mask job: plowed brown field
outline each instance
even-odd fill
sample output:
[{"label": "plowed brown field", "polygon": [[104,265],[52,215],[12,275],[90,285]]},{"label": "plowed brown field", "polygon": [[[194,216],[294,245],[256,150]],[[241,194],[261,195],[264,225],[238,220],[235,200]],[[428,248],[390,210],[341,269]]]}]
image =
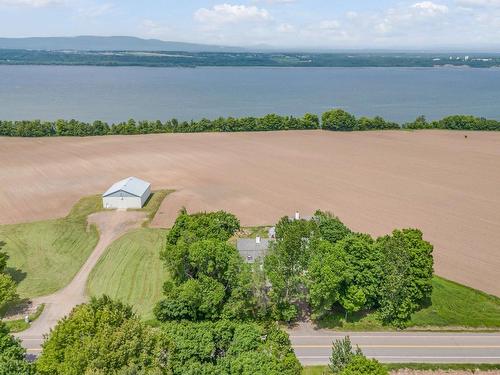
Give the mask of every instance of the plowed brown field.
[{"label": "plowed brown field", "polygon": [[0,224],[23,222],[63,216],[81,196],[102,192],[116,180],[132,175],[151,181],[154,189],[165,188],[178,190],[165,200],[152,225],[169,227],[182,205],[190,211],[225,209],[236,214],[246,226],[272,224],[280,217],[298,210],[308,215],[318,208],[333,211],[355,230],[380,235],[402,227],[419,227],[435,246],[436,271],[440,275],[500,296],[500,133],[469,133],[446,131],[400,131],[341,133],[299,131],[295,132],[121,136],[89,138],[52,138],[32,139],[0,138]]}]

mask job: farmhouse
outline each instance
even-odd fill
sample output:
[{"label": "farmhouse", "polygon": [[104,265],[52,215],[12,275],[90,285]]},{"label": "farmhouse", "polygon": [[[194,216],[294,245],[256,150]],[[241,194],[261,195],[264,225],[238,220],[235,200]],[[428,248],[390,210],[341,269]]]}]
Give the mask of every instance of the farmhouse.
[{"label": "farmhouse", "polygon": [[151,194],[151,184],[135,177],[130,177],[113,184],[103,195],[103,207],[109,209],[135,209],[142,208]]},{"label": "farmhouse", "polygon": [[257,237],[254,239],[239,239],[237,242],[237,248],[240,254],[245,260],[248,263],[253,263],[260,258],[264,258],[269,248],[270,240]]}]

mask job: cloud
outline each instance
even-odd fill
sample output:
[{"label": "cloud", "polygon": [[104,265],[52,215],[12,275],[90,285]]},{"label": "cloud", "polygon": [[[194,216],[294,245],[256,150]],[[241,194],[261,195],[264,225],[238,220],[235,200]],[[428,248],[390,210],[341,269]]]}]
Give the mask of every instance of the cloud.
[{"label": "cloud", "polygon": [[297,1],[295,0],[253,0],[254,3],[259,3],[276,4],[287,4],[294,3]]},{"label": "cloud", "polygon": [[500,8],[500,0],[457,0],[456,3],[460,6],[468,8]]},{"label": "cloud", "polygon": [[287,23],[283,23],[278,26],[277,30],[282,33],[291,33],[295,31],[295,27],[292,25]]},{"label": "cloud", "polygon": [[105,3],[103,4],[98,4],[92,5],[85,7],[78,8],[78,13],[80,16],[92,18],[101,16],[109,13],[114,7],[114,5],[110,3]]},{"label": "cloud", "polygon": [[446,13],[450,10],[449,9],[446,5],[437,4],[430,1],[425,1],[417,3],[416,3],[412,5],[412,8],[420,11],[423,12],[428,15],[433,16],[439,14]]},{"label": "cloud", "polygon": [[236,5],[225,3],[223,4],[216,5],[209,9],[205,8],[200,8],[195,12],[194,16],[197,21],[208,24],[216,25],[241,22],[259,22],[272,20],[270,13],[265,9],[256,6]]},{"label": "cloud", "polygon": [[0,5],[14,6],[33,7],[38,8],[62,4],[66,1],[62,0],[0,0]]},{"label": "cloud", "polygon": [[335,31],[339,29],[340,27],[340,22],[336,20],[324,20],[319,23],[319,27],[321,30],[330,31]]}]

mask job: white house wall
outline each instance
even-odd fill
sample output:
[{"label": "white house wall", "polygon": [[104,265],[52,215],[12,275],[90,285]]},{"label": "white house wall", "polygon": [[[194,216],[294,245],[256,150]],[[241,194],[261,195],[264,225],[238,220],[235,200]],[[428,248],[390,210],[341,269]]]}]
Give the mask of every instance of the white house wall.
[{"label": "white house wall", "polygon": [[130,196],[128,197],[103,197],[103,207],[110,209],[129,209],[127,208],[136,209],[140,209],[143,205],[141,197]]}]

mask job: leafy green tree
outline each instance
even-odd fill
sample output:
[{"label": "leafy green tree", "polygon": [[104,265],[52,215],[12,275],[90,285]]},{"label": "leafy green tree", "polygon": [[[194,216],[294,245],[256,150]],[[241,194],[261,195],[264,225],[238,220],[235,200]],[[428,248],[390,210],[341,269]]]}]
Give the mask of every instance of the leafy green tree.
[{"label": "leafy green tree", "polygon": [[222,211],[206,213],[198,213],[189,215],[185,209],[182,209],[172,228],[167,235],[167,242],[174,245],[182,238],[186,242],[191,243],[203,239],[217,239],[222,241],[226,241],[234,235],[240,228],[239,220],[232,214]]},{"label": "leafy green tree", "polygon": [[369,235],[363,234],[352,234],[348,235],[336,244],[346,256],[347,268],[346,288],[343,292],[343,296],[350,308],[343,304],[344,308],[350,312],[357,311],[364,306],[359,306],[357,309],[352,306],[352,302],[357,301],[357,303],[364,299],[368,307],[373,307],[377,305],[381,275],[380,254],[378,248],[374,246],[374,241]]},{"label": "leafy green tree", "polygon": [[[14,300],[18,297],[16,290],[16,285],[13,279],[5,272],[8,258],[7,254],[1,251],[0,252],[0,307],[4,306],[5,304]],[[0,251],[4,243],[0,241]]]},{"label": "leafy green tree", "polygon": [[339,109],[335,109],[330,111],[323,113],[322,118],[323,129],[337,131],[351,131],[356,130],[357,125],[357,121],[355,117],[347,112],[343,110]]},{"label": "leafy green tree", "polygon": [[[189,254],[201,250],[199,247],[215,246],[214,248],[219,255],[227,253],[226,255],[234,257],[236,250],[226,248],[230,245],[220,244],[216,246],[214,243],[206,243],[190,250],[192,244],[201,240],[216,240],[220,242],[225,242],[240,229],[239,220],[233,215],[222,211],[210,213],[201,213],[189,215],[184,208],[180,213],[173,227],[169,232],[167,236],[167,245],[161,256],[171,276],[175,282],[181,282],[185,281],[190,277],[194,277],[193,272],[197,272],[193,267],[193,259],[189,259]],[[207,262],[214,266],[214,259],[210,258]]]},{"label": "leafy green tree", "polygon": [[33,368],[25,359],[26,353],[25,349],[21,347],[20,342],[10,335],[7,326],[0,320],[0,375],[29,375],[34,373]]},{"label": "leafy green tree", "polygon": [[316,223],[320,237],[328,241],[333,244],[341,240],[349,234],[351,233],[351,230],[336,216],[329,212],[325,212],[318,210],[314,216],[314,222]]},{"label": "leafy green tree", "polygon": [[342,372],[351,362],[355,356],[363,356],[362,352],[357,346],[354,351],[352,345],[349,335],[342,339],[336,340],[332,343],[332,348],[329,366],[330,371],[334,374],[338,374]]},{"label": "leafy green tree", "polygon": [[109,297],[104,296],[98,299],[93,298],[90,303],[76,307],[68,317],[62,319],[51,332],[42,346],[44,350],[36,363],[37,373],[42,375],[65,374],[71,375],[88,374],[124,374],[128,369],[135,368],[138,373],[149,374],[157,373],[167,365],[169,342],[146,326],[133,314],[131,308],[119,302],[112,301]]},{"label": "leafy green tree", "polygon": [[412,313],[420,309],[425,302],[429,300],[432,292],[433,260],[432,254],[433,246],[423,239],[422,231],[415,229],[394,230],[391,236],[385,236],[377,239],[376,245],[381,255],[381,267],[382,273],[379,302],[380,306],[379,314],[385,322],[402,325],[410,319]]},{"label": "leafy green tree", "polygon": [[216,322],[188,323],[167,323],[161,327],[168,340],[175,343],[168,354],[169,360],[167,370],[173,375],[196,374],[230,375],[234,374],[249,375],[259,374],[268,375],[300,375],[301,367],[291,347],[288,335],[272,323],[265,326],[254,323],[240,323],[224,320]]},{"label": "leafy green tree", "polygon": [[166,298],[158,303],[154,311],[158,320],[162,321],[181,320],[185,319],[194,321],[201,320],[214,320],[219,318],[225,299],[225,290],[223,285],[211,277],[203,276],[196,279],[191,279],[173,288],[166,294]]},{"label": "leafy green tree", "polygon": [[311,222],[303,220],[292,220],[286,217],[280,220],[276,227],[276,241],[272,242],[268,253],[264,261],[264,269],[271,285],[269,296],[273,306],[276,318],[285,321],[290,321],[296,318],[298,311],[294,304],[302,298],[302,286],[305,282],[305,274],[310,257],[309,242],[309,238],[311,235]]},{"label": "leafy green tree", "polygon": [[173,281],[164,285],[165,298],[157,304],[154,311],[158,320],[167,321],[187,319],[192,321],[217,319],[221,317],[239,319],[245,319],[255,315],[257,311],[254,305],[252,278],[249,265],[245,264],[235,247],[226,242],[239,228],[239,221],[234,215],[223,212],[206,213],[189,215],[183,209],[168,236],[166,249],[161,253]]},{"label": "leafy green tree", "polygon": [[366,302],[366,297],[364,291],[359,286],[355,285],[350,285],[345,294],[342,296],[341,303],[346,312],[346,320],[348,312],[351,314],[360,310],[365,306]]},{"label": "leafy green tree", "polygon": [[375,359],[369,359],[362,355],[355,355],[351,360],[347,366],[338,374],[343,375],[388,375],[388,370]]},{"label": "leafy green tree", "polygon": [[314,255],[310,262],[307,275],[308,279],[309,295],[309,302],[316,317],[319,317],[331,311],[334,306],[342,300],[342,291],[345,287],[346,280],[348,276],[347,258],[345,253],[342,248],[333,245],[327,241],[322,240],[314,244]]}]

